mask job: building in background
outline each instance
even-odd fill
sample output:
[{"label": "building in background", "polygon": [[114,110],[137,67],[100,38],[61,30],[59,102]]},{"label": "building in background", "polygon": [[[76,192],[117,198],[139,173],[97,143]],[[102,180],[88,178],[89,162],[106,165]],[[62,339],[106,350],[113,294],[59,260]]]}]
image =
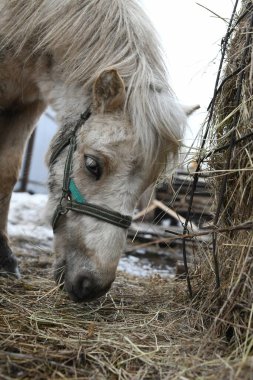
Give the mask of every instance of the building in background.
[{"label": "building in background", "polygon": [[54,119],[54,113],[49,107],[46,112],[41,117],[38,123],[37,127],[35,131],[32,139],[28,145],[25,151],[23,163],[20,174],[20,178],[15,188],[16,191],[27,191],[31,193],[47,193],[47,186],[48,170],[45,162],[45,158],[46,154],[49,144],[57,129],[57,125]]}]

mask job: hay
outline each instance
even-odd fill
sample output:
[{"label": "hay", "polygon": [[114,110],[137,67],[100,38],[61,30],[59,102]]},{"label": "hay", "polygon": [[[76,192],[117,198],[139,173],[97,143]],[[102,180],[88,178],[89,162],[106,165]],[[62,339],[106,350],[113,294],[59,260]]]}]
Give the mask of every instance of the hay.
[{"label": "hay", "polygon": [[[25,258],[27,252],[18,250],[19,240],[15,244],[18,255],[23,264],[22,271],[24,275],[21,281],[0,278],[1,293],[0,314],[0,379],[172,379],[217,379],[217,371],[221,374],[220,379],[227,379],[241,368],[241,360],[229,356],[230,352],[226,342],[218,337],[209,336],[203,315],[188,302],[184,281],[166,281],[156,277],[149,279],[133,277],[120,273],[110,293],[99,301],[81,305],[71,302],[65,293],[55,288],[55,283],[50,280],[51,254],[35,246],[33,252],[39,251],[40,257],[39,261]],[[246,360],[243,364],[242,371],[247,371],[249,364]]]},{"label": "hay", "polygon": [[[253,366],[253,259],[253,239],[249,224],[243,229],[237,227],[253,220],[253,160],[252,125],[253,115],[252,70],[252,31],[249,27],[249,21],[253,14],[252,9],[240,21],[231,35],[224,78],[236,72],[219,90],[211,120],[209,138],[210,143],[208,156],[209,172],[215,195],[213,211],[216,219],[217,255],[219,259],[221,286],[216,290],[212,252],[207,241],[195,253],[197,267],[190,269],[194,298],[189,300],[185,281],[177,279],[166,281],[157,277],[151,279],[134,277],[119,273],[116,281],[107,296],[88,304],[75,304],[68,299],[67,295],[56,288],[51,278],[51,253],[34,245],[34,257],[27,255],[26,242],[13,241],[14,249],[21,260],[23,276],[21,281],[0,277],[0,379],[139,379],[203,379],[207,380],[238,379],[252,380]],[[245,13],[248,2],[243,1],[241,14]],[[241,87],[240,96],[234,97],[236,90]],[[250,44],[245,45],[250,32]],[[247,139],[235,142],[248,134]],[[237,67],[244,64],[242,71]]]}]

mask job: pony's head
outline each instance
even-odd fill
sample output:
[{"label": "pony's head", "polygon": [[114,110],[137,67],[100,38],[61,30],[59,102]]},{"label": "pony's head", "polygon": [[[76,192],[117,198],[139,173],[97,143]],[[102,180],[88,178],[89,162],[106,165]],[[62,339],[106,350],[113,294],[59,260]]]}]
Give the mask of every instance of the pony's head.
[{"label": "pony's head", "polygon": [[[82,204],[88,203],[98,207],[98,214],[106,209],[110,213],[121,213],[123,219],[132,215],[137,201],[145,189],[155,181],[164,164],[156,161],[147,160],[148,153],[143,148],[136,136],[135,130],[125,109],[126,97],[124,82],[116,70],[108,70],[100,74],[93,86],[91,98],[92,102],[90,115],[77,127],[73,125],[66,126],[59,131],[51,145],[50,152],[51,158],[49,182],[49,192],[48,212],[52,219],[56,209],[57,218],[54,234],[54,242],[57,258],[55,268],[55,275],[57,282],[62,284],[72,298],[77,301],[87,301],[100,296],[107,292],[115,278],[116,269],[121,255],[125,247],[127,230],[118,223],[104,220],[99,217],[71,209],[71,202]],[[71,132],[75,134],[75,142],[69,159],[71,147],[64,141],[70,141]],[[63,209],[59,210],[59,203]]]}]

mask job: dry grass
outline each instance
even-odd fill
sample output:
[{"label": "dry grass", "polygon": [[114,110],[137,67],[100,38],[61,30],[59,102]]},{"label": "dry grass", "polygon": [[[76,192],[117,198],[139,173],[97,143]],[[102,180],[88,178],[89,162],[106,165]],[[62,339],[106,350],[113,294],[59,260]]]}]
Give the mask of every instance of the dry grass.
[{"label": "dry grass", "polygon": [[0,379],[7,379],[183,379],[217,379],[217,370],[220,374],[219,379],[236,378],[236,373],[245,374],[245,379],[250,379],[248,369],[251,364],[241,346],[240,350],[217,335],[209,335],[209,325],[215,314],[211,315],[208,310],[206,315],[195,307],[194,302],[190,302],[186,294],[184,281],[167,281],[157,278],[149,279],[135,278],[120,273],[110,293],[99,301],[81,305],[71,302],[65,294],[55,288],[54,282],[50,280],[50,267],[51,255],[44,251],[40,251],[39,265],[37,260],[26,260],[25,252],[20,251],[18,256],[22,258],[24,275],[21,281],[10,279],[0,279],[1,292],[0,315]]},{"label": "dry grass", "polygon": [[[22,259],[24,275],[22,281],[0,278],[1,295],[0,300],[0,379],[152,379],[184,380],[189,379],[220,380],[234,379],[253,380],[253,242],[252,229],[228,232],[216,233],[221,280],[220,290],[215,289],[215,280],[212,256],[207,243],[196,252],[198,265],[191,273],[195,298],[190,301],[187,295],[185,280],[163,280],[157,277],[150,279],[132,277],[119,273],[113,288],[107,296],[89,304],[73,304],[65,294],[56,288],[54,282],[50,280],[51,254],[34,246],[39,258],[27,257],[27,252],[20,249],[20,242],[14,242],[17,253]],[[227,148],[211,155],[209,166],[215,193],[214,212],[217,216],[217,228],[230,228],[253,219],[253,141],[252,136],[233,146],[231,160]],[[240,72],[227,81],[217,99],[210,137],[212,149],[230,144],[231,136],[236,140],[251,132],[253,127],[252,56],[252,42],[251,38],[243,71],[241,96],[237,105],[234,95],[238,86]],[[252,11],[239,24],[231,39],[227,59],[228,63],[224,75],[228,76],[237,69],[244,51],[246,38],[252,31],[248,27]],[[216,209],[222,192],[222,201],[219,216]],[[222,179],[227,174],[225,188],[221,191]],[[230,162],[229,170],[225,166],[226,160]],[[244,1],[242,13],[248,2]]]}]

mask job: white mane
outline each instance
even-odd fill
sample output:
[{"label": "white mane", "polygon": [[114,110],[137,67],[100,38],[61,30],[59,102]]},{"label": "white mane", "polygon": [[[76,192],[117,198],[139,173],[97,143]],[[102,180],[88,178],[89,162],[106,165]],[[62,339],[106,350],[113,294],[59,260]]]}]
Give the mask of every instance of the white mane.
[{"label": "white mane", "polygon": [[168,83],[167,71],[163,60],[159,43],[153,28],[149,20],[135,0],[0,0],[1,29],[0,36],[6,46],[12,46],[18,55],[25,48],[30,50],[31,54],[41,55],[53,53],[65,83],[75,83],[86,87],[89,92],[93,82],[100,72],[111,67],[116,68],[124,80],[127,90],[126,110],[136,131],[137,140],[141,142],[146,157],[152,162],[156,159],[160,164],[167,161],[168,154],[172,154],[172,158],[176,156],[181,141],[186,120],[183,110],[177,101]]}]

